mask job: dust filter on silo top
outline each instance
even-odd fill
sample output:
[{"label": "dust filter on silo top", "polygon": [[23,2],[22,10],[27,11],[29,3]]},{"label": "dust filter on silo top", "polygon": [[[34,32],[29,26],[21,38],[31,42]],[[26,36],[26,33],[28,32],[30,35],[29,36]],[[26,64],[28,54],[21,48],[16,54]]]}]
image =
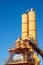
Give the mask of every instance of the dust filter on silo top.
[{"label": "dust filter on silo top", "polygon": [[22,14],[22,39],[26,39],[28,36],[28,17],[26,13],[24,14]]}]

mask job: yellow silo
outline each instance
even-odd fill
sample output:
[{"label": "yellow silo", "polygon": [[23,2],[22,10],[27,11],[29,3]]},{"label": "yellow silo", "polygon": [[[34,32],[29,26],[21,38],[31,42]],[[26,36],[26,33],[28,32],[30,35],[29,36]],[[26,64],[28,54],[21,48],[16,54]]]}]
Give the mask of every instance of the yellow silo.
[{"label": "yellow silo", "polygon": [[29,31],[28,29],[29,35],[30,38],[33,38],[34,41],[36,41],[36,14],[33,8],[31,8],[31,9],[28,13],[29,19],[28,17],[29,21],[29,26],[28,24],[29,27]]},{"label": "yellow silo", "polygon": [[22,39],[26,39],[28,36],[28,17],[26,13],[24,14],[22,14]]}]

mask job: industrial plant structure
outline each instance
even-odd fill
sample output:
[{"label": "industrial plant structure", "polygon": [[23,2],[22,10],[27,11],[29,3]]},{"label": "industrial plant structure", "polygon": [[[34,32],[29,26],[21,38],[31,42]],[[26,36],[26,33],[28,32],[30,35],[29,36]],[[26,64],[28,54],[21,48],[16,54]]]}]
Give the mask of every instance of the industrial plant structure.
[{"label": "industrial plant structure", "polygon": [[42,55],[40,56],[43,57],[43,52],[38,46],[37,40],[36,29],[36,13],[34,9],[32,7],[30,10],[23,14],[22,15],[22,37],[19,37],[15,42],[16,46],[12,48],[9,48],[8,50],[10,54],[9,58],[8,59],[4,64],[5,65],[40,65],[40,60],[37,54],[38,54]]}]

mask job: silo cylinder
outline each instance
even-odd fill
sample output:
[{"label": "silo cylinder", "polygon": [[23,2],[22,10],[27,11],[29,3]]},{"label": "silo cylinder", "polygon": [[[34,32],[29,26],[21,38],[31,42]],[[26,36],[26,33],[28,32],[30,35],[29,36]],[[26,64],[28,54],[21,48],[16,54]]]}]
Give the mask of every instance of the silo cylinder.
[{"label": "silo cylinder", "polygon": [[26,18],[28,18],[27,15],[28,14],[22,14],[22,39],[26,39],[28,36],[28,19]]},{"label": "silo cylinder", "polygon": [[32,38],[34,38],[32,39],[36,41],[36,14],[34,10],[32,9],[28,12],[29,18],[28,17],[29,21],[29,26],[28,24],[29,30],[28,29],[29,32],[29,37]]}]

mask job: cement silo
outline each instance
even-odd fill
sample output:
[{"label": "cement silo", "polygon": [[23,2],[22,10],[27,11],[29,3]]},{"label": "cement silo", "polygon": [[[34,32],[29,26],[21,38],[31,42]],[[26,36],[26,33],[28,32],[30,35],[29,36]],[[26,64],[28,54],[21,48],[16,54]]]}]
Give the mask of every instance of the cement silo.
[{"label": "cement silo", "polygon": [[29,31],[28,29],[29,35],[30,38],[33,38],[34,41],[36,41],[36,14],[33,8],[32,7],[28,13],[29,18],[28,16],[29,21],[29,25],[28,23]]},{"label": "cement silo", "polygon": [[26,13],[24,14],[22,14],[22,39],[26,39],[28,36],[28,17]]}]

